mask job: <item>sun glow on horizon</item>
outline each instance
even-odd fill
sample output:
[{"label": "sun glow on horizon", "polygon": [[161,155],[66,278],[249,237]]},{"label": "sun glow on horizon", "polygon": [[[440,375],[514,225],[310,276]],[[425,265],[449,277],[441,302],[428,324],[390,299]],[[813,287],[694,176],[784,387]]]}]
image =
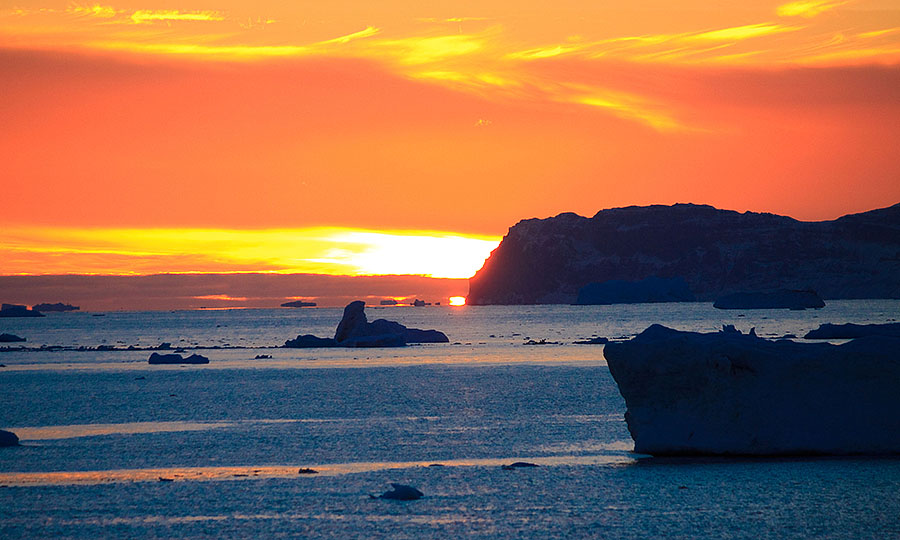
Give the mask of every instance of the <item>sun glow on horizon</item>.
[{"label": "sun glow on horizon", "polygon": [[571,212],[589,216],[602,208],[692,201],[730,209],[768,212],[819,221],[900,201],[900,163],[895,153],[900,133],[900,5],[896,0],[817,0],[603,3],[568,0],[523,6],[498,0],[475,3],[343,2],[180,2],[172,0],[15,0],[0,4],[0,175],[5,204],[0,220],[0,274],[319,273],[338,275],[408,274],[458,278],[471,277],[501,238],[452,231],[502,232],[520,220]]},{"label": "sun glow on horizon", "polygon": [[466,305],[466,297],[460,296],[454,296],[449,298],[449,305],[452,306],[462,306]]},{"label": "sun glow on horizon", "polygon": [[21,227],[6,229],[0,245],[0,256],[5,262],[1,273],[8,275],[73,274],[140,275],[163,273],[233,273],[237,272],[302,273],[341,275],[421,275],[426,277],[460,279],[471,277],[501,240],[495,237],[432,231],[379,231],[330,227],[259,230],[183,229],[102,229]]}]

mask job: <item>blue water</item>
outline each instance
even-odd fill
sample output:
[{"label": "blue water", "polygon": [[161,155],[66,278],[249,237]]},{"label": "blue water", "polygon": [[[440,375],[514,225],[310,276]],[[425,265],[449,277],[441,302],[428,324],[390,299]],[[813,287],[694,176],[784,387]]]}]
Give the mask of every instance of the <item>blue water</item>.
[{"label": "blue water", "polygon": [[[0,355],[0,427],[18,432],[23,445],[0,451],[0,538],[241,538],[296,537],[353,538],[650,538],[900,538],[900,458],[736,459],[658,459],[634,454],[623,418],[625,407],[598,347],[571,343],[591,336],[628,337],[656,321],[679,329],[710,331],[729,324],[764,335],[802,334],[824,322],[887,322],[900,317],[899,301],[833,301],[823,310],[723,312],[702,304],[614,306],[445,307],[367,309],[369,318],[388,318],[413,327],[441,329],[452,343],[367,350],[302,350],[273,348],[300,333],[332,334],[341,310],[328,309],[109,313],[102,317],[76,313],[0,321],[0,331],[28,337],[27,345],[153,347],[165,341],[211,358],[207,366],[149,366],[148,351],[11,351]],[[391,481],[414,485],[427,495],[417,502],[399,502],[368,498],[387,490]],[[500,465],[525,460],[541,466],[504,471]],[[315,475],[297,475],[300,467],[320,471]],[[537,346],[524,345],[530,339],[556,343]]]}]

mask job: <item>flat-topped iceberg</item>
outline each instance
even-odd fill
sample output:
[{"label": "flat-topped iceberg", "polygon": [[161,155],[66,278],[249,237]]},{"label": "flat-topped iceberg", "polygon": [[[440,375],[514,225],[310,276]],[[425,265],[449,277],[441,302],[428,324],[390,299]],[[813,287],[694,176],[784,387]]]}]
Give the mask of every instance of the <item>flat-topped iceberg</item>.
[{"label": "flat-topped iceberg", "polygon": [[631,340],[605,345],[604,355],[628,408],[625,417],[637,452],[658,455],[693,455],[900,454],[900,337],[868,336],[840,345],[767,340],[726,327],[722,332],[705,334],[677,331],[655,324]]},{"label": "flat-topped iceberg", "polygon": [[812,330],[803,337],[806,339],[853,339],[861,337],[878,335],[887,336],[900,337],[900,323],[872,324],[856,324],[852,323],[838,324],[825,323],[820,325],[817,329]]}]

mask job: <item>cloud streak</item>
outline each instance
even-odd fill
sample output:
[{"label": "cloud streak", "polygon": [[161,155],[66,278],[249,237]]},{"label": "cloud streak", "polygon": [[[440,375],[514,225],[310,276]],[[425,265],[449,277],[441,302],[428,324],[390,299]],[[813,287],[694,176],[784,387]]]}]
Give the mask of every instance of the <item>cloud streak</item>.
[{"label": "cloud streak", "polygon": [[802,0],[784,4],[777,7],[776,12],[780,17],[795,17],[812,18],[817,16],[822,13],[850,3],[849,1],[810,0]]},{"label": "cloud streak", "polygon": [[5,228],[0,250],[6,274],[114,274],[127,275],[172,272],[212,273],[233,272],[312,273],[339,275],[419,275],[441,278],[469,278],[499,243],[499,238],[430,231],[375,231],[344,228],[320,228],[263,230],[179,229],[90,229],[21,227]]},{"label": "cloud streak", "polygon": [[130,20],[136,24],[143,24],[155,22],[189,21],[194,22],[208,22],[212,21],[216,22],[225,20],[224,15],[216,11],[189,11],[167,10],[139,10],[130,15]]}]

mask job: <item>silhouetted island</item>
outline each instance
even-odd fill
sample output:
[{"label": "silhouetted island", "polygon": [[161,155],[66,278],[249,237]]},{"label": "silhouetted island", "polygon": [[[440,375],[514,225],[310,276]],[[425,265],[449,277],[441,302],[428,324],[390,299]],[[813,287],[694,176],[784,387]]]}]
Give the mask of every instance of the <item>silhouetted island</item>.
[{"label": "silhouetted island", "polygon": [[3,303],[0,307],[0,317],[44,317],[45,315],[35,310],[30,310],[24,305],[9,304]]},{"label": "silhouetted island", "polygon": [[281,307],[299,308],[306,307],[317,307],[317,302],[299,301],[289,301],[291,302],[281,303]]},{"label": "silhouetted island", "polygon": [[820,222],[805,222],[773,214],[720,210],[706,205],[680,204],[669,206],[628,207],[602,210],[590,219],[568,212],[549,219],[525,219],[514,226],[469,283],[468,304],[512,304],[575,303],[580,289],[594,282],[643,280],[652,277],[682,279],[698,300],[712,301],[721,296],[742,291],[769,291],[773,289],[815,289],[822,298],[900,298],[900,205]]},{"label": "silhouetted island", "polygon": [[62,312],[75,311],[80,310],[80,307],[69,304],[58,302],[60,303],[42,303],[34,305],[32,309],[35,310],[45,312]]}]

